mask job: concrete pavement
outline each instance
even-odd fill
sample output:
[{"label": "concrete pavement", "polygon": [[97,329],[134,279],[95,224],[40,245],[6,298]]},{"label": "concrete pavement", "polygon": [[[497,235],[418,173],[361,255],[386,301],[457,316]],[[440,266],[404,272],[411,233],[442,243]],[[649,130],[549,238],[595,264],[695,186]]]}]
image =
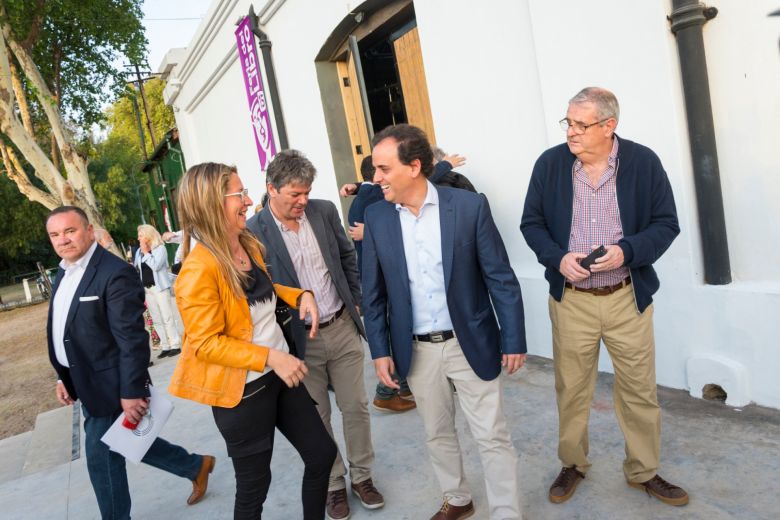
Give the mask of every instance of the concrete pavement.
[{"label": "concrete pavement", "polygon": [[[590,422],[592,468],[572,499],[558,506],[547,501],[547,490],[560,468],[556,455],[557,421],[551,360],[531,357],[528,366],[512,377],[503,377],[505,405],[516,448],[520,456],[520,480],[525,519],[589,519],[777,519],[780,509],[777,483],[780,465],[780,411],[751,406],[735,410],[722,404],[692,399],[683,391],[659,389],[663,419],[661,476],[687,489],[691,497],[690,505],[674,509],[626,485],[621,468],[623,441],[611,406],[612,376],[600,373]],[[204,501],[190,508],[185,502],[192,484],[148,466],[128,464],[134,519],[231,519],[234,489],[233,469],[208,407],[174,398],[176,408],[162,436],[195,452],[215,454],[218,460]],[[352,520],[427,520],[440,506],[440,492],[428,460],[421,421],[415,411],[391,416],[371,409],[375,456],[374,481],[386,498],[385,508],[367,512],[351,497]],[[87,474],[83,451],[81,458],[0,484],[0,517],[7,519],[98,519],[99,515]],[[300,489],[302,462],[281,434],[277,436],[272,466],[273,480],[263,515],[267,520],[301,518]],[[461,413],[458,419],[466,469],[477,509],[476,520],[489,518],[478,453]],[[176,359],[158,361],[150,371],[157,386],[165,389]],[[0,454],[9,452],[3,446],[26,446],[30,435],[1,441]],[[375,382],[372,365],[366,356],[366,388],[372,393]],[[342,447],[340,415],[334,411],[334,430]],[[3,455],[4,463],[21,464],[17,458]]]}]

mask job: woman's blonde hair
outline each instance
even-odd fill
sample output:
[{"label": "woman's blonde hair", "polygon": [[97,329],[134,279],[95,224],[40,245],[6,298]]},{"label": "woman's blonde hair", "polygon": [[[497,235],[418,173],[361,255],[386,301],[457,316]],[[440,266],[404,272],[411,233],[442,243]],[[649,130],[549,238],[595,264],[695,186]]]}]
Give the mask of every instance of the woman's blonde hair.
[{"label": "woman's blonde hair", "polygon": [[139,235],[149,240],[151,248],[153,249],[164,243],[161,236],[157,229],[150,225],[146,224],[142,224],[137,227],[137,231]]},{"label": "woman's blonde hair", "polygon": [[[177,212],[182,232],[182,257],[185,262],[190,250],[191,238],[194,238],[212,253],[234,294],[238,297],[244,297],[242,282],[247,279],[247,274],[236,268],[232,259],[224,210],[224,199],[231,176],[237,173],[236,167],[218,163],[202,163],[189,168],[179,183],[177,198]],[[239,242],[250,255],[255,258],[264,254],[264,248],[252,233],[244,229],[239,236]]]}]

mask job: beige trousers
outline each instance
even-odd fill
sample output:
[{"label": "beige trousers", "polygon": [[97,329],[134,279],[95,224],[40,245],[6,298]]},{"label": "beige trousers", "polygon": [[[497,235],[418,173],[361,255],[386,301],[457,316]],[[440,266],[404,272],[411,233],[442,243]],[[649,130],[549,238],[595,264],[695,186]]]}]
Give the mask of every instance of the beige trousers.
[{"label": "beige trousers", "polygon": [[159,290],[155,287],[145,288],[146,303],[156,330],[160,339],[160,346],[163,351],[180,348],[181,346],[181,340],[176,320],[177,307],[175,301],[171,298],[171,289]]},{"label": "beige trousers", "polygon": [[472,498],[466,482],[460,447],[455,426],[455,405],[454,386],[463,413],[478,447],[485,476],[487,496],[492,520],[521,519],[517,470],[517,459],[503,410],[500,377],[488,382],[480,379],[470,367],[456,338],[441,343],[414,342],[412,362],[407,381],[414,395],[418,411],[422,418],[427,437],[426,441],[434,470],[446,500],[453,505],[466,505]]},{"label": "beige trousers", "polygon": [[[364,351],[361,339],[349,312],[344,312],[335,322],[325,329],[320,329],[315,339],[307,339],[305,361],[310,373],[304,378],[304,383],[311,396],[317,403],[317,409],[329,434],[333,437],[330,400],[327,385],[333,386],[337,405],[342,414],[344,439],[351,483],[358,483],[370,478],[374,455],[371,437],[367,394],[364,383]],[[338,453],[330,474],[329,491],[344,489],[346,469],[342,456]]]},{"label": "beige trousers", "polygon": [[615,373],[613,395],[616,416],[625,440],[625,456],[623,468],[626,479],[631,482],[643,482],[655,476],[659,463],[660,441],[660,409],[657,401],[655,373],[655,353],[651,304],[641,315],[637,310],[631,285],[609,295],[598,296],[566,288],[561,303],[549,297],[549,310],[552,324],[555,383],[559,415],[559,457],[564,466],[574,466],[584,473],[590,466],[589,460],[588,419],[596,381],[600,340],[604,342],[613,364]]}]

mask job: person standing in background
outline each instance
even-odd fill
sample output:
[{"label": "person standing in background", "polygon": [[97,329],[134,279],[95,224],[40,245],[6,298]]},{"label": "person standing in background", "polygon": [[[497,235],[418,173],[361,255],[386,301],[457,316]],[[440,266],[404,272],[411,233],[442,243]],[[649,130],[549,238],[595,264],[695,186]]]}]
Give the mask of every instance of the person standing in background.
[{"label": "person standing in background", "polygon": [[176,315],[171,294],[171,282],[168,264],[167,250],[159,233],[153,226],[144,224],[137,227],[139,246],[135,256],[134,265],[138,271],[146,293],[146,302],[160,340],[162,352],[158,355],[158,359],[179,355],[181,351],[181,337],[176,325]]}]

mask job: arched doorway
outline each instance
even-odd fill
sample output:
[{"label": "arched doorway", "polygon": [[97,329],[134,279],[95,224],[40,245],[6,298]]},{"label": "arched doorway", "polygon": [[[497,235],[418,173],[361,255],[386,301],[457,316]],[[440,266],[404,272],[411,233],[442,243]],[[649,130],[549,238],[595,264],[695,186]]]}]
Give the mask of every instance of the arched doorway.
[{"label": "arched doorway", "polygon": [[[374,133],[392,124],[409,123],[424,128],[431,142],[435,142],[435,130],[433,125],[420,43],[412,0],[377,1],[368,0],[346,15],[328,38],[315,59],[323,106],[338,184],[360,180],[359,168],[363,158],[370,154],[370,140]],[[343,201],[345,215],[350,201]]]}]

